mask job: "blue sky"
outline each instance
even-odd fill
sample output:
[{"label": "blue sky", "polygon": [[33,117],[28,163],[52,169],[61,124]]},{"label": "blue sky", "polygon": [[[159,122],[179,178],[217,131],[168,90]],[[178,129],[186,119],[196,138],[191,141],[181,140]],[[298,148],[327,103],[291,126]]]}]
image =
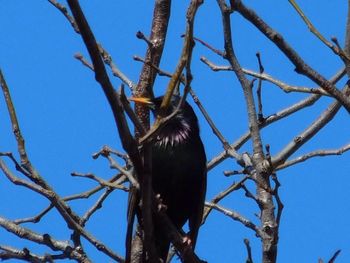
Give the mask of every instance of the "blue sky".
[{"label": "blue sky", "polygon": [[[93,188],[96,184],[86,179],[70,177],[71,172],[92,172],[103,178],[109,178],[116,172],[111,170],[105,160],[92,160],[91,155],[105,145],[121,149],[110,109],[104,96],[92,73],[73,58],[76,51],[88,56],[81,38],[75,33],[62,15],[46,1],[31,1],[10,0],[1,2],[0,17],[0,66],[10,87],[30,159],[42,176],[63,196]],[[318,258],[329,259],[337,249],[343,249],[337,262],[350,262],[350,237],[348,184],[350,184],[348,154],[336,157],[316,158],[278,173],[281,184],[280,195],[285,206],[280,229],[279,262],[316,262]],[[142,65],[131,58],[135,55],[144,56],[146,45],[135,37],[137,30],[149,34],[154,1],[140,1],[134,6],[129,1],[92,0],[81,3],[97,39],[109,51],[118,67],[132,80],[136,82]],[[232,72],[213,72],[198,59],[203,56],[220,65],[226,65],[225,61],[197,43],[194,51],[192,69],[194,78],[192,86],[218,127],[230,143],[235,141],[248,127],[242,91]],[[311,34],[287,1],[250,1],[243,1],[251,7],[274,28],[283,34],[285,38],[311,66],[328,78],[335,74],[342,66],[341,60]],[[249,237],[255,261],[260,263],[260,242],[249,229],[221,214],[213,211],[200,233],[197,250],[199,256],[211,262],[244,262],[246,255],[243,239]],[[266,72],[290,84],[314,87],[313,83],[304,77],[296,74],[293,66],[273,45],[238,14],[232,14],[233,37],[237,55],[242,66],[249,69],[258,70],[255,54],[260,51]],[[88,230],[122,255],[124,248],[126,194],[116,191],[108,199],[87,225]],[[291,140],[308,126],[333,100],[324,97],[313,107],[309,108],[262,131],[263,142],[271,145],[271,153],[276,154]],[[333,35],[343,44],[347,9],[345,1],[323,1],[302,1],[301,7],[321,33],[329,40]],[[25,189],[13,186],[4,176],[0,176],[0,215],[13,219],[31,216],[45,208],[48,202]],[[297,152],[295,156],[315,150],[338,148],[348,143],[350,134],[349,115],[342,109],[334,120],[302,149]],[[161,66],[165,70],[173,72],[181,51],[182,41],[180,35],[185,31],[185,14],[188,1],[174,1],[168,35]],[[223,39],[220,13],[216,1],[205,1],[198,12],[195,25],[195,35],[219,49],[223,49]],[[270,115],[306,97],[306,94],[284,93],[271,84],[263,83],[264,114]],[[207,200],[241,177],[224,177],[222,171],[239,169],[234,160],[227,160],[209,173]],[[238,191],[222,202],[223,206],[239,212],[257,223],[254,213],[258,212],[256,205],[245,197],[243,191]],[[3,99],[0,95],[0,151],[17,151]],[[69,233],[60,230],[66,225],[53,211],[38,225],[27,225],[38,231],[53,233],[57,239],[69,239]],[[209,160],[221,152],[222,147],[196,108],[200,120],[202,136]],[[0,229],[0,244],[9,244],[19,248],[28,247],[39,253],[46,252],[43,248],[15,238]],[[80,214],[90,207],[98,197],[94,196],[91,200],[75,201],[70,204]],[[155,93],[160,96],[164,92],[168,79],[164,77],[158,77],[155,87]],[[91,258],[99,263],[108,260],[87,244]],[[239,152],[252,151],[249,141]],[[119,79],[111,78],[116,88],[120,85]],[[337,87],[342,87],[347,80],[343,79]]]}]

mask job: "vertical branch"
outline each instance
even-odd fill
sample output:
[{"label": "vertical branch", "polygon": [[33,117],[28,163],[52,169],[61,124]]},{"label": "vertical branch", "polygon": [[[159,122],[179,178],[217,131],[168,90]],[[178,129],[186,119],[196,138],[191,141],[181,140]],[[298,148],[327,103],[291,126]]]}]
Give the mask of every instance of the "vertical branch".
[{"label": "vertical branch", "polygon": [[123,147],[129,155],[135,167],[137,174],[139,174],[142,170],[142,164],[136,142],[130,132],[123,111],[123,107],[119,97],[116,93],[114,88],[109,78],[104,64],[100,54],[98,45],[95,38],[85,17],[79,4],[78,0],[68,0],[68,4],[81,33],[81,35],[86,46],[93,64],[96,80],[100,85],[110,105],[121,140]]},{"label": "vertical branch", "polygon": [[46,184],[40,177],[37,172],[32,165],[27,155],[26,151],[24,138],[22,136],[17,117],[8,86],[0,68],[0,85],[2,89],[10,117],[13,133],[15,137],[17,143],[17,147],[19,155],[20,155],[21,165],[26,171],[23,170],[29,179],[45,188]]},{"label": "vertical branch", "polygon": [[[145,59],[147,63],[144,63],[141,72],[138,84],[135,91],[135,96],[149,97],[153,97],[153,86],[156,78],[157,72],[151,65],[159,66],[164,48],[171,8],[171,0],[157,0],[155,3],[150,37],[148,43]],[[146,142],[143,146],[143,153],[142,151],[144,167],[142,178],[139,178],[141,182],[141,195],[142,205],[141,210],[143,222],[143,242],[140,242],[140,235],[136,236],[135,244],[143,244],[142,247],[135,245],[132,249],[132,261],[136,261],[140,259],[138,255],[142,253],[145,258],[146,252],[152,261],[158,256],[155,253],[153,237],[152,208],[152,171],[151,162],[152,156],[150,147]],[[135,107],[135,111],[143,126],[148,130],[149,128],[149,110],[142,105],[136,104]],[[135,203],[131,204],[130,210],[134,210],[139,198],[132,197]],[[136,131],[136,136],[140,136],[139,135]],[[139,259],[134,259],[135,256]],[[143,252],[141,252],[143,246]]]},{"label": "vertical branch", "polygon": [[263,149],[260,135],[260,131],[259,126],[257,120],[257,116],[256,111],[251,84],[245,75],[237,59],[233,48],[231,30],[231,25],[230,16],[231,12],[229,8],[223,0],[218,0],[219,6],[222,13],[224,33],[224,43],[226,52],[225,57],[230,64],[234,72],[242,87],[244,95],[246,102],[249,123],[249,127],[252,137],[253,143],[254,155],[259,156],[263,156]]},{"label": "vertical branch", "polygon": [[222,18],[224,33],[225,57],[229,62],[234,72],[242,87],[245,99],[248,114],[249,126],[250,131],[253,144],[253,154],[252,159],[255,172],[255,177],[257,184],[257,194],[258,198],[261,202],[260,206],[261,214],[260,219],[264,235],[261,236],[263,248],[263,262],[265,263],[276,262],[277,253],[278,231],[278,227],[274,212],[275,209],[273,201],[273,195],[270,189],[270,168],[269,163],[264,156],[260,132],[251,84],[246,77],[236,57],[232,42],[230,14],[231,16],[231,9],[226,4],[224,0],[217,0],[219,6],[222,14]]},{"label": "vertical branch", "polygon": [[[102,59],[100,54],[98,45],[94,36],[77,0],[68,0],[68,3],[78,27],[84,42],[86,46],[93,64],[93,67],[95,71],[95,79],[101,86],[112,110],[121,140],[123,147],[130,157],[134,166],[137,175],[139,179],[145,177],[143,174],[144,172],[141,157],[139,153],[137,144],[130,132],[123,111],[122,104],[113,87],[108,76]],[[133,207],[131,207],[132,211]]]},{"label": "vertical branch", "polygon": [[[348,0],[348,4],[347,17],[346,25],[345,30],[346,30],[345,34],[345,38],[344,51],[347,56],[350,56],[350,0]],[[349,78],[350,78],[350,67],[349,63],[345,63],[346,65],[346,71]]]},{"label": "vertical branch", "polygon": [[152,175],[152,149],[150,143],[147,142],[143,144],[143,150],[142,150],[144,161],[144,172],[142,177],[141,192],[141,211],[142,215],[143,245],[143,258],[142,262],[145,262],[146,256],[149,258],[149,262],[158,262],[159,255],[158,257],[155,247],[154,236],[153,218],[152,215],[153,200]]},{"label": "vertical branch", "polygon": [[[259,109],[258,115],[258,119],[261,124],[264,120],[263,113],[262,94],[261,96],[262,88],[262,80],[260,77],[258,80],[257,96],[258,98],[258,111]],[[258,52],[256,55],[258,60],[259,68],[259,73],[262,74],[264,73],[264,68],[262,65],[260,53]]]},{"label": "vertical branch", "polygon": [[20,131],[16,114],[15,110],[8,87],[2,72],[0,68],[0,84],[2,88],[5,99],[10,117],[12,125],[12,129],[15,136],[16,140],[18,143],[18,151],[20,155],[21,163],[21,164],[25,166],[25,165],[28,161],[28,158],[25,149],[25,143]]},{"label": "vertical branch", "polygon": [[245,247],[246,245],[247,252],[247,256],[246,263],[253,263],[252,257],[252,253],[249,240],[246,237],[244,240]]},{"label": "vertical branch", "polygon": [[[152,172],[151,161],[151,153],[149,144],[143,139],[150,135],[158,128],[164,114],[169,104],[175,88],[186,65],[188,70],[187,75],[189,83],[191,78],[189,63],[190,63],[193,45],[193,28],[194,18],[198,7],[202,4],[202,0],[192,0],[187,11],[187,22],[185,38],[180,59],[174,73],[171,78],[169,83],[160,109],[160,113],[152,129],[145,137],[141,139],[141,144],[143,141],[144,159],[144,176],[142,182],[141,194],[142,204],[142,211],[144,242],[143,241],[145,251],[150,252],[152,248],[152,231],[153,227],[152,222],[152,186],[152,180],[151,176]],[[152,63],[146,59],[146,62],[143,68],[148,67],[156,74],[159,63]],[[147,92],[152,96],[153,92]],[[137,114],[142,114],[142,112],[137,112]]]},{"label": "vertical branch", "polygon": [[[192,50],[194,45],[193,34],[193,28],[195,15],[199,6],[203,3],[203,0],[192,0],[187,11],[186,18],[187,19],[186,32],[182,51],[180,59],[175,71],[170,80],[165,94],[160,108],[160,113],[156,120],[159,124],[160,118],[165,117],[165,113],[170,103],[170,101],[184,68],[190,62],[192,54]],[[190,72],[187,73],[190,74]],[[185,76],[188,77],[188,75]]]},{"label": "vertical branch", "polygon": [[[141,72],[138,84],[135,91],[135,96],[149,97],[153,97],[153,86],[156,78],[157,72],[151,65],[158,67],[160,63],[162,55],[163,50],[165,43],[168,25],[169,20],[171,11],[171,0],[156,0],[154,8],[152,24],[151,33],[149,40],[150,44],[147,49],[145,59],[146,63],[144,63]],[[136,104],[135,108],[136,112],[144,126],[149,130],[149,111],[144,107],[140,105]]]}]

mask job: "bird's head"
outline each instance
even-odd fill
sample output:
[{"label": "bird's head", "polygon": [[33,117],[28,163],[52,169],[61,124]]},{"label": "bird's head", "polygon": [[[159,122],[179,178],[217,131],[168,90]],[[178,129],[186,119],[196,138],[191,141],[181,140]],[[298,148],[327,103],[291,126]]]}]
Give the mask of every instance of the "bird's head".
[{"label": "bird's head", "polygon": [[[199,135],[199,130],[198,121],[196,116],[191,106],[186,102],[179,109],[175,115],[171,119],[166,122],[159,132],[157,139],[158,143],[166,145],[175,145],[183,142],[189,139],[192,134]],[[142,104],[150,108],[154,115],[154,117],[158,115],[163,98],[163,96],[152,99],[140,97],[133,97],[130,99],[136,103]],[[169,106],[165,115],[168,116],[173,113],[176,109],[180,102],[180,97],[174,95],[171,99]]]}]

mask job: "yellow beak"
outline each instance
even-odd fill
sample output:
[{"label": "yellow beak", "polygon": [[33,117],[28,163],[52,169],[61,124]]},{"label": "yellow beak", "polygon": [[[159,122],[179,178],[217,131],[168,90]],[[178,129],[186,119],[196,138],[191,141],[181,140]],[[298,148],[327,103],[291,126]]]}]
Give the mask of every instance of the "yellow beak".
[{"label": "yellow beak", "polygon": [[129,99],[130,101],[134,101],[136,103],[141,103],[149,106],[153,106],[153,103],[150,98],[142,97],[130,97]]}]

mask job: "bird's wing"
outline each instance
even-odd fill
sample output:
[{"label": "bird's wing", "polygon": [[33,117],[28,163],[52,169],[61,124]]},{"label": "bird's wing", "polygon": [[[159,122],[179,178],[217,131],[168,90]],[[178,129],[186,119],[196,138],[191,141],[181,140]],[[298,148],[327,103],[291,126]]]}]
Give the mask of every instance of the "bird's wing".
[{"label": "bird's wing", "polygon": [[130,187],[130,188],[127,213],[127,231],[125,244],[126,246],[126,258],[125,262],[127,263],[130,262],[131,258],[131,254],[132,238],[134,221],[136,213],[138,201],[139,200],[137,191],[134,187]]},{"label": "bird's wing", "polygon": [[203,176],[203,180],[202,180],[196,196],[198,197],[197,204],[195,207],[193,212],[189,219],[189,227],[190,231],[189,235],[191,240],[191,243],[194,250],[195,247],[199,229],[201,225],[203,215],[206,192],[207,182],[206,170]]}]

